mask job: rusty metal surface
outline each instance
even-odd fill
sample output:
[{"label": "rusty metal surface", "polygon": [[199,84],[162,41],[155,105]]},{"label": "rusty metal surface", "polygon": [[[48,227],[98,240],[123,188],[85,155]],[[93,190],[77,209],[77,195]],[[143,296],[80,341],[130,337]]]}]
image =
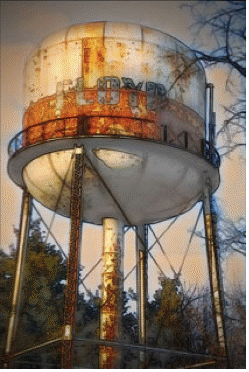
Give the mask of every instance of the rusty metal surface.
[{"label": "rusty metal surface", "polygon": [[[98,104],[98,90],[89,90],[85,95],[85,99],[91,99],[92,104],[86,105],[77,105],[77,93],[71,92],[64,96],[63,106],[60,113],[60,118],[67,118],[66,125],[56,117],[56,103],[54,97],[47,97],[38,101],[36,104],[32,104],[26,112],[24,116],[24,128],[29,128],[37,124],[46,122],[45,126],[37,126],[29,130],[28,136],[25,140],[24,144],[33,144],[39,141],[42,136],[46,139],[76,136],[80,134],[87,134],[91,135],[98,134],[109,134],[135,136],[143,138],[161,140],[161,135],[160,126],[156,121],[156,113],[146,109],[146,92],[135,92],[138,106],[136,114],[132,112],[132,108],[129,104],[129,96],[134,93],[129,90],[119,90],[119,103],[114,107],[108,104]],[[82,122],[81,131],[77,131],[78,121]],[[111,93],[111,89],[105,91],[106,96]]]},{"label": "rusty metal surface", "polygon": [[[135,223],[147,223],[163,220],[183,210],[187,210],[195,203],[199,196],[203,174],[208,174],[214,181],[215,189],[219,182],[218,172],[210,164],[218,168],[217,154],[206,164],[205,150],[206,150],[204,121],[205,101],[205,72],[194,59],[190,49],[174,38],[159,31],[138,25],[126,23],[104,22],[95,22],[87,24],[72,26],[44,39],[31,54],[26,64],[24,73],[25,81],[24,93],[25,97],[25,109],[23,121],[24,131],[15,136],[9,146],[10,158],[8,168],[11,177],[19,186],[27,185],[32,195],[44,205],[53,210],[59,194],[61,179],[64,175],[62,162],[65,152],[72,150],[75,144],[86,146],[88,155],[102,173],[103,178],[114,187],[116,197],[126,205]],[[85,219],[99,224],[104,216],[121,218],[111,201],[97,181],[97,177],[92,177],[93,186],[84,185],[84,195],[86,208]],[[140,159],[138,168],[120,171],[109,168],[95,156],[99,149],[124,152]],[[58,213],[64,216],[69,216],[68,188],[72,179],[69,174],[66,186],[63,191]],[[52,153],[56,154],[54,167],[49,163]],[[148,201],[147,211],[144,207],[144,200]],[[175,190],[172,195],[167,190]],[[191,70],[186,69],[190,65]]]},{"label": "rusty metal surface", "polygon": [[[183,137],[182,133],[186,132],[188,137],[188,143],[187,147],[190,151],[199,155],[202,155],[202,142],[205,137],[205,126],[204,121],[198,113],[183,104],[170,99],[168,99],[162,107],[158,114],[158,122],[160,122],[163,128],[167,127],[168,136],[166,142],[180,147],[184,147]],[[165,141],[165,139],[163,136],[163,131],[161,131],[161,139]]]},{"label": "rusty metal surface", "polygon": [[74,165],[71,189],[70,212],[70,239],[68,260],[67,267],[67,282],[65,294],[65,299],[64,320],[63,324],[64,328],[64,337],[62,347],[62,368],[72,368],[72,359],[73,337],[75,318],[77,288],[79,252],[80,236],[80,222],[82,199],[83,168],[83,159],[82,148],[79,148],[74,155]]},{"label": "rusty metal surface", "polygon": [[[102,288],[102,297],[100,315],[100,340],[115,341],[120,340],[121,322],[121,244],[122,238],[121,240],[122,229],[119,221],[112,218],[103,218],[103,265]],[[107,346],[101,346],[99,352],[99,367],[104,369],[109,368],[118,368],[120,357],[120,353],[114,348]]]},{"label": "rusty metal surface", "polygon": [[[104,105],[97,111],[93,109],[94,104],[87,106],[87,111],[84,106],[79,109],[74,100],[67,108],[62,110],[60,118],[56,118],[55,113],[52,105],[47,104],[48,98],[31,106],[24,116],[24,125],[27,130],[23,142],[23,146],[31,145],[43,140],[58,138],[70,137],[82,135],[114,135],[138,137],[145,139],[164,140],[162,128],[166,125],[172,134],[171,142],[176,145],[175,140],[183,131],[187,132],[191,141],[189,149],[193,152],[201,155],[201,141],[205,136],[204,121],[197,113],[183,105],[168,99],[161,109],[156,112],[145,113],[146,109],[146,104],[142,105],[141,113],[133,114],[128,104],[130,91],[121,91],[121,99],[115,110],[108,105]],[[146,98],[144,93],[135,93],[140,103],[140,97]],[[179,143],[180,148],[182,143]]]},{"label": "rusty metal surface", "polygon": [[[194,144],[204,137],[205,87],[205,73],[196,61],[191,51],[181,42],[162,32],[135,24],[108,22],[95,22],[87,24],[72,26],[44,39],[31,54],[26,64],[24,74],[25,78],[24,91],[25,111],[23,121],[24,128],[51,120],[51,125],[46,125],[45,139],[76,135],[76,120],[67,123],[66,132],[57,130],[62,126],[60,121],[52,122],[54,119],[69,117],[85,118],[87,122],[87,130],[89,134],[107,134],[125,135],[158,140],[162,139],[161,125],[172,123],[174,133],[178,136],[181,126],[192,135]],[[42,127],[36,127],[27,140],[32,144],[40,138]],[[171,120],[173,110],[177,115],[177,121]],[[167,101],[161,116],[161,103]],[[195,128],[197,135],[193,136],[193,128]]]}]

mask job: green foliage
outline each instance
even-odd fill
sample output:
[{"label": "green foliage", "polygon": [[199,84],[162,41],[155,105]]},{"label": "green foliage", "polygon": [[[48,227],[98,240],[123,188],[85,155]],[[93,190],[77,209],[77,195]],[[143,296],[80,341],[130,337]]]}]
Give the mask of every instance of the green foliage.
[{"label": "green foliage", "polygon": [[182,290],[180,281],[178,279],[174,279],[159,277],[160,288],[154,293],[154,299],[148,305],[148,343],[152,346],[189,349],[189,341],[190,335],[189,322],[187,318],[187,311],[190,306],[184,308],[184,296]]},{"label": "green foliage", "polygon": [[131,306],[128,305],[129,301],[135,301],[136,299],[136,295],[130,287],[127,292],[125,291],[122,292],[122,329],[123,337],[125,337],[128,341],[132,343],[138,341],[137,332],[136,333],[137,325],[137,319],[135,315],[133,313],[129,312],[129,310]]},{"label": "green foliage", "polygon": [[[23,283],[21,294],[21,301],[20,314],[15,345],[16,349],[21,349],[34,346],[41,343],[62,336],[63,312],[63,294],[64,286],[63,282],[66,278],[66,262],[61,253],[55,246],[49,243],[45,243],[45,239],[40,224],[40,220],[36,220],[31,224],[27,248],[26,261],[24,266]],[[27,335],[25,342],[23,335]]]},{"label": "green foliage", "polygon": [[[31,223],[26,253],[25,263],[23,269],[23,279],[20,297],[20,306],[18,314],[18,325],[15,339],[13,345],[13,351],[18,350],[26,349],[60,336],[62,329],[64,300],[63,299],[64,286],[63,282],[66,278],[66,262],[61,253],[55,246],[45,242],[44,234],[41,229],[40,220],[36,220]],[[8,322],[11,308],[16,262],[16,252],[12,246],[9,254],[0,250],[0,304],[1,330],[1,354],[4,351],[7,334]],[[18,236],[18,230],[14,229],[14,233]]]},{"label": "green foliage", "polygon": [[7,323],[11,308],[12,293],[13,287],[13,281],[15,269],[15,258],[12,253],[9,255],[2,251],[0,251],[0,349],[2,348],[5,340],[5,335]]},{"label": "green foliage", "polygon": [[[18,325],[13,347],[13,351],[24,350],[62,336],[64,308],[64,293],[67,268],[66,261],[56,246],[46,242],[46,237],[41,228],[40,219],[31,223],[29,233],[23,276],[23,283],[20,296],[21,301],[19,310]],[[0,252],[0,290],[1,350],[2,355],[4,352],[9,318],[11,307],[16,261],[16,251],[11,247],[10,253]],[[90,292],[86,294],[82,293],[78,295],[76,311],[76,321],[75,328],[77,338],[98,339],[100,300],[97,290],[95,295]],[[50,365],[59,365],[59,350],[56,346],[49,351],[26,354],[22,357],[15,359],[15,368],[29,368],[33,365],[37,367],[37,363],[44,363],[49,357]],[[137,321],[134,315],[129,312],[128,300],[134,299],[135,294],[131,291],[123,292],[122,321],[122,326],[128,342],[134,341],[134,332],[133,327]],[[91,368],[96,368],[98,361],[98,348],[92,345],[78,349],[77,356],[75,363],[88,363]],[[53,357],[49,356],[50,351],[56,352]],[[18,229],[15,233],[18,237]]]},{"label": "green foliage", "polygon": [[155,321],[160,327],[165,328],[169,327],[174,328],[178,327],[179,319],[179,315],[181,310],[182,298],[181,294],[177,290],[176,281],[172,280],[168,278],[160,278],[161,289],[157,290],[154,296],[155,300],[159,302],[160,305],[157,313],[155,317]]},{"label": "green foliage", "polygon": [[[38,219],[31,224],[27,248],[26,260],[24,268],[18,326],[13,351],[26,349],[61,336],[63,327],[64,293],[66,274],[66,260],[53,244],[47,243]],[[177,348],[201,353],[212,352],[212,345],[214,344],[211,305],[210,301],[206,302],[206,294],[198,295],[198,306],[193,297],[194,292],[189,293],[184,292],[179,280],[159,277],[159,288],[154,294],[152,301],[148,301],[147,308],[147,322],[148,344],[155,347]],[[11,246],[8,254],[0,250],[0,319],[1,347],[4,351],[11,304],[15,270],[16,251]],[[77,339],[99,339],[99,325],[100,299],[98,291],[95,293],[79,294],[77,303],[75,331]],[[60,367],[60,354],[59,343],[48,347],[15,359],[13,368],[29,368],[42,366]],[[122,340],[126,343],[138,343],[138,331],[137,316],[130,311],[130,301],[136,300],[136,295],[131,289],[122,293]],[[96,345],[75,342],[74,365],[80,368],[98,368],[98,349]],[[231,303],[231,316],[230,333],[235,340],[235,334],[242,346],[241,346],[238,358],[242,360],[244,343],[241,341],[245,326],[245,320],[244,302],[239,302],[239,298]],[[179,358],[156,353],[148,354],[149,367],[154,366],[156,368],[173,368],[183,365]],[[123,349],[122,368],[138,368],[138,351],[131,349]],[[233,318],[242,319],[242,325],[235,331]]]}]

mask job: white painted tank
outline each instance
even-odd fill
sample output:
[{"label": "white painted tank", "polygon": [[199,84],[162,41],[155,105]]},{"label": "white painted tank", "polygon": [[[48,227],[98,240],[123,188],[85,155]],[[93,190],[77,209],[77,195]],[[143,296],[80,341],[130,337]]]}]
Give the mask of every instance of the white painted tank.
[{"label": "white painted tank", "polygon": [[83,192],[84,204],[82,217],[85,221],[99,224],[104,217],[124,218],[92,167],[101,175],[133,224],[155,222],[186,211],[194,205],[201,195],[206,176],[210,177],[215,189],[220,181],[218,171],[203,158],[203,144],[205,140],[205,74],[202,66],[198,63],[189,48],[174,38],[160,31],[134,24],[109,22],[96,22],[72,26],[44,39],[30,55],[25,66],[24,75],[24,103],[23,132],[10,143],[9,174],[18,185],[27,187],[33,197],[47,207],[69,217],[71,174],[70,162],[74,146],[84,146],[86,155]]}]

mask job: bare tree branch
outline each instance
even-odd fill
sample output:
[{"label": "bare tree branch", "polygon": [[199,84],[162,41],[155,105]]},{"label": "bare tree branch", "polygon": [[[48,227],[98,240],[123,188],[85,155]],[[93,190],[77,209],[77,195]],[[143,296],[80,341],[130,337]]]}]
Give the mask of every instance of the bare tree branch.
[{"label": "bare tree branch", "polygon": [[234,98],[234,104],[224,107],[226,118],[224,122],[218,130],[218,136],[222,137],[224,145],[219,150],[224,150],[222,155],[228,155],[236,149],[245,147],[245,130],[246,126],[245,117],[245,88],[246,66],[246,1],[233,1],[229,0],[221,2],[217,2],[209,0],[184,4],[181,6],[189,8],[195,20],[192,26],[195,32],[197,44],[204,32],[209,32],[212,47],[211,51],[209,46],[198,46],[192,49],[196,56],[196,60],[200,61],[206,68],[221,65],[227,68],[226,90],[229,91]]}]

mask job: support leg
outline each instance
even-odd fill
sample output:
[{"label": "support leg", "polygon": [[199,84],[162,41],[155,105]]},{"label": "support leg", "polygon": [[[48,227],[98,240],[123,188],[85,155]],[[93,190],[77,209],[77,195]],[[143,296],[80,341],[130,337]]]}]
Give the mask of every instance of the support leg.
[{"label": "support leg", "polygon": [[[113,218],[103,218],[103,268],[102,291],[102,299],[100,317],[100,339],[108,341],[119,341],[121,332],[121,266],[121,253],[122,249],[121,245],[122,241],[122,227],[119,221]],[[118,368],[120,365],[121,353],[110,346],[101,346],[99,353],[99,368],[107,369]]]},{"label": "support leg", "polygon": [[5,354],[6,358],[6,362],[4,364],[4,368],[9,368],[10,360],[9,362],[9,357],[11,350],[15,332],[16,331],[17,323],[18,311],[20,303],[20,295],[21,291],[25,260],[27,243],[31,212],[32,199],[30,195],[27,191],[23,191],[22,205],[19,236],[18,245],[18,250],[15,277],[13,294],[12,303],[11,314],[10,314],[8,330],[6,346]]},{"label": "support leg", "polygon": [[[136,246],[136,262],[138,262],[136,272],[137,289],[138,297],[137,309],[139,325],[139,344],[146,345],[146,313],[147,291],[147,251],[146,253],[147,245],[147,225],[141,225],[137,227]],[[144,369],[146,365],[146,354],[144,351],[140,351],[139,358],[139,368]]]},{"label": "support leg", "polygon": [[70,219],[71,217],[70,226],[70,239],[68,260],[67,283],[65,297],[64,327],[64,336],[62,348],[62,368],[67,369],[72,367],[72,358],[73,336],[75,317],[75,313],[77,293],[79,251],[79,249],[81,226],[80,218],[81,214],[82,194],[83,174],[83,148],[77,148],[73,164],[73,172],[71,190]]},{"label": "support leg", "polygon": [[209,184],[206,184],[204,191],[204,197],[203,202],[206,243],[207,254],[209,274],[214,318],[216,330],[217,341],[220,351],[220,353],[226,357],[228,362],[228,350],[226,336],[225,332],[224,311],[221,288],[221,283],[219,265],[219,259],[217,249],[217,240],[214,217],[212,214],[211,188]]}]

